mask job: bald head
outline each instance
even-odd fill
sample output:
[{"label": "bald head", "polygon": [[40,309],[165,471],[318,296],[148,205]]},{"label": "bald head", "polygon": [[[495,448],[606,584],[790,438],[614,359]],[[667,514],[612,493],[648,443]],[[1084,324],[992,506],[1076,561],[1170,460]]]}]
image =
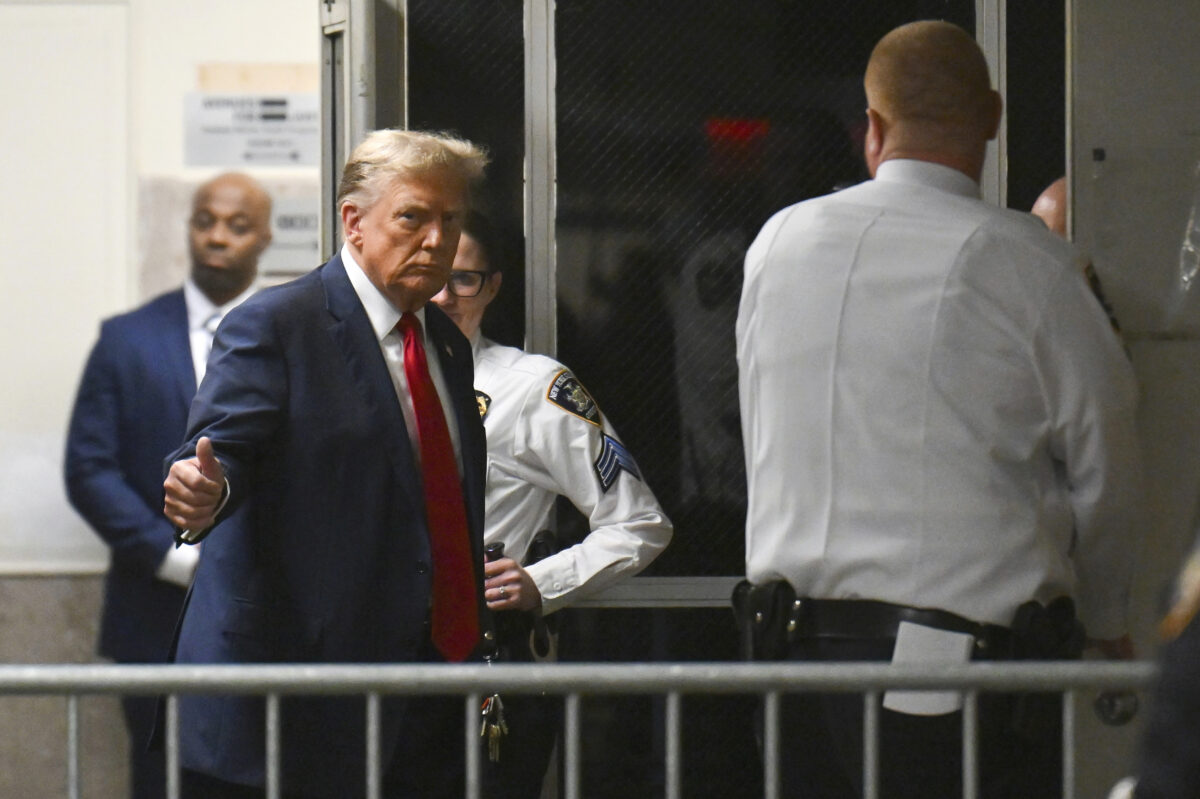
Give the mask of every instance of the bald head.
[{"label": "bald head", "polygon": [[961,28],[942,21],[921,21],[900,26],[883,37],[871,53],[864,81],[871,124],[877,126],[879,152],[873,164],[868,140],[868,162],[873,172],[879,162],[895,157],[915,158],[948,164],[978,180],[987,141],[996,136],[1002,105],[998,94],[991,89],[986,58],[976,42]]},{"label": "bald head", "polygon": [[247,203],[259,206],[256,210],[260,212],[269,219],[271,204],[271,199],[269,194],[259,181],[247,174],[238,172],[226,172],[218,175],[201,184],[196,190],[193,198],[195,203],[202,203],[213,194],[225,191],[236,191],[245,197]]},{"label": "bald head", "polygon": [[1031,212],[1043,220],[1049,230],[1065,238],[1067,234],[1067,211],[1066,178],[1062,176],[1048,186],[1037,199],[1032,207]]},{"label": "bald head", "polygon": [[224,173],[202,184],[195,192],[189,226],[189,246],[192,263],[190,274],[194,282],[214,304],[221,305],[235,298],[249,287],[257,275],[258,258],[271,241],[271,198],[258,181],[243,173]]}]

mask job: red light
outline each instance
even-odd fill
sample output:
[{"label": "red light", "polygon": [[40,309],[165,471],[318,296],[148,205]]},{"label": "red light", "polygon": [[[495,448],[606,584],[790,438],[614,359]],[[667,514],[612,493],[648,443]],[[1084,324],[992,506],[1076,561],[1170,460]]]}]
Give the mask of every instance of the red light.
[{"label": "red light", "polygon": [[706,136],[712,144],[722,143],[730,145],[744,145],[765,138],[770,131],[770,121],[765,119],[725,118],[710,118],[704,122]]}]

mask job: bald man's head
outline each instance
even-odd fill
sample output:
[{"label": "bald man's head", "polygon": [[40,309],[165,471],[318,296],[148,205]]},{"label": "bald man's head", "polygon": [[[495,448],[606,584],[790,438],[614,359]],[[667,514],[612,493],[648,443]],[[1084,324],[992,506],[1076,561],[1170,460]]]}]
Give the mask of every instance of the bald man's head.
[{"label": "bald man's head", "polygon": [[235,298],[249,287],[257,275],[258,258],[271,241],[271,198],[264,188],[250,176],[240,173],[225,173],[201,185],[194,194],[192,213],[189,222],[189,246],[192,263],[190,274],[197,286],[215,305],[221,305]]},{"label": "bald man's head", "polygon": [[1065,238],[1067,234],[1067,204],[1066,177],[1060,177],[1048,186],[1036,200],[1031,210],[1033,214],[1041,218],[1050,230]]},{"label": "bald man's head", "polygon": [[923,154],[945,154],[952,157],[978,153],[981,167],[983,147],[996,134],[1001,108],[999,95],[991,89],[986,59],[977,43],[961,28],[942,21],[922,21],[904,25],[888,33],[874,48],[865,75],[864,83],[870,112],[875,114],[890,147],[901,151],[896,157],[914,157]]}]

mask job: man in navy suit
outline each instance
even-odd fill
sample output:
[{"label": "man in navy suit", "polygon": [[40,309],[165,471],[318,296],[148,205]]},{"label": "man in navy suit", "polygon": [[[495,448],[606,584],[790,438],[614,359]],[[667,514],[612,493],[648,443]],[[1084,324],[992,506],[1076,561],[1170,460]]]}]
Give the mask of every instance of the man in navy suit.
[{"label": "man in navy suit", "polygon": [[[98,649],[101,655],[123,663],[164,662],[199,552],[172,547],[173,527],[160,515],[162,459],[177,447],[184,435],[188,409],[203,371],[216,321],[253,291],[259,256],[270,242],[270,197],[256,181],[243,174],[224,174],[205,183],[195,192],[189,226],[190,271],[184,286],[103,323],[82,378],[70,424],[65,459],[65,476],[70,502],[111,549]],[[123,702],[129,735],[132,797],[161,799],[165,791],[163,756],[145,751],[154,717],[154,698],[130,697]]]},{"label": "man in navy suit", "polygon": [[[176,663],[330,662],[438,662],[468,658],[484,621],[482,532],[485,442],[475,399],[471,347],[452,321],[428,301],[448,281],[472,183],[481,177],[486,158],[471,143],[439,135],[386,129],[370,134],[346,163],[338,195],[345,245],[326,265],[293,282],[261,292],[226,317],[216,337],[208,374],[192,406],[185,445],[169,458],[164,510],[186,543],[203,538],[205,550],[177,635]],[[340,799],[365,793],[365,702],[362,697],[284,698],[281,706],[283,796]],[[261,796],[264,783],[264,711],[261,697],[182,696],[180,742],[184,797]],[[385,797],[455,797],[463,795],[463,700],[394,697],[383,701],[380,739]],[[443,598],[463,602],[456,617],[459,646],[449,649],[439,634]],[[427,495],[433,461],[443,464],[456,498],[431,501]],[[427,399],[435,406],[446,445],[435,452],[426,449]],[[422,344],[428,366],[415,380],[408,355]],[[439,550],[449,544],[462,554],[457,566],[445,566]],[[457,532],[440,523],[443,511],[457,513]],[[463,584],[444,595],[445,580],[459,578]]]}]

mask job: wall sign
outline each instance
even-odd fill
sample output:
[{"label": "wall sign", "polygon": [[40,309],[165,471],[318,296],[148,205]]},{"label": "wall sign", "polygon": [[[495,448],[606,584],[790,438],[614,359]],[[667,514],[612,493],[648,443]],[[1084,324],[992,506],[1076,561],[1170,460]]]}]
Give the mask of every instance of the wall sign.
[{"label": "wall sign", "polygon": [[316,166],[319,162],[319,95],[315,93],[297,93],[261,94],[192,92],[185,95],[185,164],[190,166],[253,167],[289,166]]}]

